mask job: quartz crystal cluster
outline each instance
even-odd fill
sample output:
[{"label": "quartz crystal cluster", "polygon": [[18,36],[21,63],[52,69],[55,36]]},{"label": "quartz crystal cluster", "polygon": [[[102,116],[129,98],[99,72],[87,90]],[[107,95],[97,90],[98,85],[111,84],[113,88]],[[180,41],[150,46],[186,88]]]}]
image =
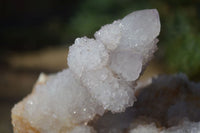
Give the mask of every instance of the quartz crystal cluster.
[{"label": "quartz crystal cluster", "polygon": [[115,21],[111,24],[107,24],[94,34],[95,38],[86,38],[88,37],[77,38],[74,43],[69,49],[69,54],[67,59],[69,68],[62,71],[52,76],[48,76],[41,74],[31,94],[15,106],[12,110],[12,121],[15,133],[86,133],[93,133],[97,132],[87,124],[97,116],[103,115],[105,111],[110,111],[113,113],[123,112],[128,107],[132,106],[135,100],[134,87],[141,73],[153,55],[157,48],[156,43],[159,41],[155,38],[159,35],[160,29],[160,22],[157,10],[152,9],[133,12],[122,19]]}]

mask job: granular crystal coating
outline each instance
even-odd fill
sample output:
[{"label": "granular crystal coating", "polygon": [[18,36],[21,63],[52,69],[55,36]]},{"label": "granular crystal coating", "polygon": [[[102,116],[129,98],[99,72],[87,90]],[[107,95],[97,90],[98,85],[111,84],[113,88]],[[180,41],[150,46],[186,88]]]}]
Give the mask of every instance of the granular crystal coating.
[{"label": "granular crystal coating", "polygon": [[121,34],[121,30],[120,23],[121,25],[120,21],[121,22],[119,19],[118,21],[114,21],[112,24],[108,24],[104,26],[102,26],[100,30],[95,33],[94,35],[97,40],[99,40],[105,45],[107,49],[112,50],[116,49],[120,42],[121,36],[122,36]]},{"label": "granular crystal coating", "polygon": [[[57,133],[62,128],[69,128],[67,126],[73,125],[81,122],[85,122],[89,121],[97,114],[102,115],[104,111],[102,107],[97,104],[96,100],[94,100],[88,92],[86,88],[83,87],[78,79],[76,79],[69,69],[67,69],[57,74],[45,83],[47,84],[37,85],[34,91],[34,95],[31,95],[24,103],[24,111],[23,116],[29,120],[33,126],[38,128],[45,133]],[[88,102],[82,102],[86,100]]]},{"label": "granular crystal coating", "polygon": [[124,111],[126,107],[131,106],[132,106],[134,101],[135,101],[134,92],[130,84],[126,81],[120,79],[116,77],[112,74],[112,72],[105,68],[98,70],[89,72],[84,75],[82,80],[84,84],[95,99],[101,104],[102,104],[105,110],[110,110],[113,112],[120,112]]},{"label": "granular crystal coating", "polygon": [[90,121],[94,119],[96,115],[101,116],[106,111],[110,111],[115,113],[125,111],[126,108],[132,106],[135,100],[134,89],[135,84],[146,64],[152,57],[157,48],[156,43],[158,42],[156,38],[158,36],[160,29],[160,23],[157,10],[141,10],[130,14],[121,20],[114,21],[113,23],[103,26],[100,30],[95,33],[95,39],[91,39],[86,37],[77,38],[74,43],[69,49],[69,54],[67,59],[69,68],[52,76],[41,75],[31,95],[30,95],[12,109],[12,119],[15,133],[24,133],[28,132],[37,133],[65,133],[69,132],[76,133],[93,133],[96,131],[87,125]]},{"label": "granular crystal coating", "polygon": [[106,65],[108,61],[108,55],[107,51],[104,46],[101,42],[96,40],[87,38],[88,37],[85,37],[81,38],[77,38],[75,41],[74,45],[70,46],[69,51],[68,60],[68,64],[71,70],[80,77],[84,71],[93,70],[100,68]]}]

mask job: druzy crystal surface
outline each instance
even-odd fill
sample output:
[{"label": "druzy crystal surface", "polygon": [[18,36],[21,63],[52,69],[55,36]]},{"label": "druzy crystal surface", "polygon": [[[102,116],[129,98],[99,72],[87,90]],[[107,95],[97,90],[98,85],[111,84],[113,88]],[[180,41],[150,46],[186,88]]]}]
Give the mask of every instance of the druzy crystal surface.
[{"label": "druzy crystal surface", "polygon": [[120,20],[115,21],[111,24],[106,25],[94,34],[95,38],[89,38],[85,37],[77,38],[74,43],[69,49],[68,59],[68,64],[69,68],[51,76],[47,76],[41,75],[33,90],[32,94],[27,97],[13,108],[12,113],[13,124],[15,133],[23,133],[27,132],[40,133],[66,133],[70,132],[75,133],[92,133],[96,131],[87,125],[94,117],[103,115],[105,111],[110,111],[113,113],[123,112],[128,107],[133,106],[135,99],[134,88],[136,82],[147,63],[152,57],[157,48],[156,43],[159,41],[155,38],[159,35],[160,29],[160,22],[157,10],[151,9],[133,12]]}]

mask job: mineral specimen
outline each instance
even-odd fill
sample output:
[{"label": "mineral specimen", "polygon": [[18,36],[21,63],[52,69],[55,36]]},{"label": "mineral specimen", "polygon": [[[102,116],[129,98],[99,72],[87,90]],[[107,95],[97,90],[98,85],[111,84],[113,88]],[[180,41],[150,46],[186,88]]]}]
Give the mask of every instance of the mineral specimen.
[{"label": "mineral specimen", "polygon": [[97,115],[102,116],[106,110],[115,113],[125,111],[126,108],[132,106],[136,99],[134,95],[134,87],[137,80],[147,63],[152,57],[157,48],[156,43],[159,41],[155,38],[159,35],[160,29],[160,22],[157,10],[152,9],[133,12],[122,19],[115,21],[111,24],[103,26],[100,30],[95,33],[95,39],[90,39],[86,37],[78,38],[76,39],[74,44],[69,48],[68,63],[69,69],[66,69],[52,76],[46,76],[42,74],[35,86],[32,93],[12,109],[12,121],[15,133],[25,133],[29,132],[34,133],[65,133],[69,132],[74,133],[92,133],[96,131],[87,125]]}]

